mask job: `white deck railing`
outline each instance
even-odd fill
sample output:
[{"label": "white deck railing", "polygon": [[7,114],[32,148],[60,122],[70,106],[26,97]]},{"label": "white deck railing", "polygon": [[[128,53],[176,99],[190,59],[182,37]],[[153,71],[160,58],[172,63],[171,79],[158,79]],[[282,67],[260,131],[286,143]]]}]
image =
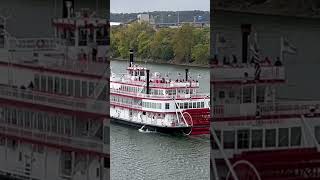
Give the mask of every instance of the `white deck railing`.
[{"label": "white deck railing", "polygon": [[21,49],[40,50],[52,50],[57,49],[57,47],[58,41],[52,38],[14,38],[13,40],[13,38],[9,40],[9,46],[11,49],[15,49],[17,50]]},{"label": "white deck railing", "polygon": [[[183,88],[187,87],[198,88],[199,86],[199,82],[191,82],[191,84],[190,86],[190,82],[179,82],[171,81],[171,83],[162,83],[150,82],[150,87],[163,88]],[[139,80],[134,81],[130,78],[125,78],[127,79],[119,82],[115,81],[111,81],[114,83],[125,83],[129,85],[136,85],[141,86],[145,84],[147,82],[143,81],[137,81]]]},{"label": "white deck railing", "polygon": [[34,104],[44,105],[54,107],[70,110],[86,112],[101,114],[107,115],[108,110],[107,109],[107,102],[93,99],[85,98],[80,98],[70,97],[52,94],[45,93],[22,89],[3,86],[0,86],[0,97],[4,99],[14,100],[17,101],[26,102]]},{"label": "white deck railing", "polygon": [[113,89],[110,89],[110,93],[118,94],[123,95],[128,95],[134,97],[150,99],[154,98],[155,99],[164,99],[162,100],[169,99],[177,99],[184,98],[188,99],[193,98],[202,98],[204,99],[209,98],[209,94],[201,93],[191,94],[187,94],[169,95],[155,95],[151,94],[137,93],[125,91]]},{"label": "white deck railing", "polygon": [[[255,71],[256,71],[255,67],[251,66],[247,67],[228,67],[212,69],[212,81],[217,81],[215,82],[224,81],[232,81],[247,80],[251,80],[255,79]],[[284,67],[268,66],[262,66],[261,69],[260,80],[284,80],[285,78],[285,72]],[[245,77],[245,73],[247,73],[247,77]]]},{"label": "white deck railing", "polygon": [[11,125],[5,124],[0,123],[0,132],[3,134],[10,136],[21,138],[38,141],[40,142],[69,147],[91,151],[102,153],[104,145],[102,140],[100,141],[87,138],[83,137],[69,137],[63,136],[56,134],[51,134],[44,132],[43,132],[36,130],[25,129],[23,128]]},{"label": "white deck railing", "polygon": [[312,113],[310,109],[314,109],[316,113],[320,113],[320,101],[283,101],[285,102],[265,103],[260,103],[256,105],[252,103],[244,104],[233,104],[215,105],[213,109],[215,117],[223,117],[227,118],[230,117],[249,116],[253,116],[257,115],[258,110],[260,114],[260,115],[264,116],[265,115],[296,115],[307,114]]}]

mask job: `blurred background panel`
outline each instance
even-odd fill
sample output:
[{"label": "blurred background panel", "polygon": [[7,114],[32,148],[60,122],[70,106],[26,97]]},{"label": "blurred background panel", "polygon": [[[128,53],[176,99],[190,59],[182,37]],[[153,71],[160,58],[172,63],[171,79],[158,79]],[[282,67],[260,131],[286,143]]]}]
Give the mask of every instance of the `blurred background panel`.
[{"label": "blurred background panel", "polygon": [[[0,1],[0,15],[8,17],[7,23],[9,32],[13,35],[17,37],[46,37],[53,34],[52,28],[47,28],[51,26],[51,21],[52,17],[61,17],[63,12],[62,11],[62,5],[64,0],[12,0],[8,1]],[[82,8],[88,8],[97,10],[98,14],[103,16],[108,17],[109,5],[109,1],[103,0],[75,0],[75,11],[79,10]],[[32,23],[29,21],[32,20]]]}]

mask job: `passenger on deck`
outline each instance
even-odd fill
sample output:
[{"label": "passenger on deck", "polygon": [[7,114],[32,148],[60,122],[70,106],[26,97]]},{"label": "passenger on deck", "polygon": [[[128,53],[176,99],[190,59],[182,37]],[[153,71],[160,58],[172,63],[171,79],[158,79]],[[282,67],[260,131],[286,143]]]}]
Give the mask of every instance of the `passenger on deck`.
[{"label": "passenger on deck", "polygon": [[28,89],[33,89],[34,87],[33,82],[31,81],[28,87]]},{"label": "passenger on deck", "polygon": [[279,58],[278,56],[277,59],[274,65],[277,66],[282,66],[282,63],[280,59]]},{"label": "passenger on deck", "polygon": [[263,63],[263,64],[270,65],[271,65],[271,61],[270,61],[269,57],[266,57]]},{"label": "passenger on deck", "polygon": [[238,63],[237,60],[236,54],[235,56],[234,54],[232,55],[233,59],[232,64],[235,65]]},{"label": "passenger on deck", "polygon": [[223,60],[223,64],[226,65],[230,65],[229,59],[225,56],[224,56]]}]

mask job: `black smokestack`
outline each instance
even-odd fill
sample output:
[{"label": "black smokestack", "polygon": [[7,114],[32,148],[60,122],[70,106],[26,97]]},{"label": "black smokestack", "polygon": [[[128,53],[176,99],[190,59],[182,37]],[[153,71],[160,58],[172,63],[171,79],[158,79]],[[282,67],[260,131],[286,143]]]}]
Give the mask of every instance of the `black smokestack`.
[{"label": "black smokestack", "polygon": [[130,62],[129,67],[132,67],[134,62],[134,56],[133,49],[130,49]]},{"label": "black smokestack", "polygon": [[147,80],[146,89],[146,94],[150,94],[149,90],[150,90],[149,86],[150,84],[149,75],[150,77],[149,73],[150,75],[150,71],[148,68],[146,71],[146,82]]},{"label": "black smokestack", "polygon": [[[68,15],[72,15],[68,13],[71,13],[74,9],[74,0],[63,0],[63,6],[62,4],[63,10],[63,12],[62,17],[64,18],[68,18]],[[71,3],[70,12],[69,10],[67,6],[67,4],[68,4]]]},{"label": "black smokestack", "polygon": [[185,80],[188,81],[188,75],[189,69],[185,69]]},{"label": "black smokestack", "polygon": [[242,61],[243,63],[247,63],[248,59],[248,38],[251,32],[251,24],[243,24],[241,25],[242,35]]}]

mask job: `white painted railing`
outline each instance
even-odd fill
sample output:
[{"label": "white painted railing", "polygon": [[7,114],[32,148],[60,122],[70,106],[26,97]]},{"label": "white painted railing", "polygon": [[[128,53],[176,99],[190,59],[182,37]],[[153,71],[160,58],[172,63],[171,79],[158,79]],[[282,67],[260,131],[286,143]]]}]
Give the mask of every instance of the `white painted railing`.
[{"label": "white painted railing", "polygon": [[310,110],[313,108],[319,112],[320,105],[320,101],[289,101],[285,102],[277,102],[273,104],[269,103],[263,104],[259,104],[260,110],[261,108],[261,113],[262,115],[281,114],[303,114],[310,113]]},{"label": "white painted railing", "polygon": [[169,95],[155,95],[151,94],[137,93],[125,91],[113,89],[110,89],[110,93],[125,95],[128,95],[133,97],[148,98],[165,99],[171,99],[188,98],[201,98],[206,99],[204,98],[209,98],[209,95],[204,93],[191,94],[187,94]]},{"label": "white painted railing", "polygon": [[313,113],[309,110],[314,109],[316,113],[320,113],[320,101],[283,101],[285,102],[265,103],[260,103],[257,105],[253,103],[243,104],[233,104],[215,105],[213,109],[215,117],[228,117],[249,116],[254,116],[259,111],[260,115],[296,115]]},{"label": "white painted railing", "polygon": [[19,39],[15,38],[9,40],[9,47],[12,49],[18,50],[20,49],[27,50],[25,49],[34,50],[50,50],[57,49],[57,47],[58,41],[52,38],[23,38]]},{"label": "white painted railing", "polygon": [[[182,88],[187,87],[198,88],[199,86],[199,82],[194,81],[190,83],[191,82],[177,82],[173,81],[165,83],[157,83],[154,81],[152,82],[150,82],[150,87],[163,88]],[[131,78],[131,76],[127,76],[127,77],[120,82],[120,83],[124,83],[128,85],[136,85],[141,86],[147,82],[143,81],[133,81]],[[113,83],[117,83],[116,81],[112,81]]]},{"label": "white painted railing", "polygon": [[56,134],[51,134],[44,132],[42,132],[35,130],[26,129],[19,127],[11,125],[5,124],[0,123],[0,132],[3,134],[10,136],[27,139],[29,140],[33,140],[45,143],[49,143],[53,145],[58,145],[63,146],[92,151],[100,153],[104,152],[103,151],[103,147],[104,145],[102,140],[100,141],[87,138],[83,137],[69,137],[63,136]]},{"label": "white painted railing", "polygon": [[52,94],[44,93],[28,90],[3,86],[0,86],[0,97],[6,99],[25,102],[42,105],[44,105],[70,110],[86,112],[101,114],[103,114],[107,115],[108,110],[107,109],[107,102],[103,101],[99,101],[92,99],[78,98]]},{"label": "white painted railing", "polygon": [[[247,80],[251,80],[255,79],[255,74],[256,70],[254,66],[250,66],[248,67],[229,67],[212,69],[212,81],[230,81]],[[284,67],[268,66],[262,66],[261,69],[260,80],[284,80],[285,78],[285,72]],[[247,76],[244,75],[247,74]]]}]

